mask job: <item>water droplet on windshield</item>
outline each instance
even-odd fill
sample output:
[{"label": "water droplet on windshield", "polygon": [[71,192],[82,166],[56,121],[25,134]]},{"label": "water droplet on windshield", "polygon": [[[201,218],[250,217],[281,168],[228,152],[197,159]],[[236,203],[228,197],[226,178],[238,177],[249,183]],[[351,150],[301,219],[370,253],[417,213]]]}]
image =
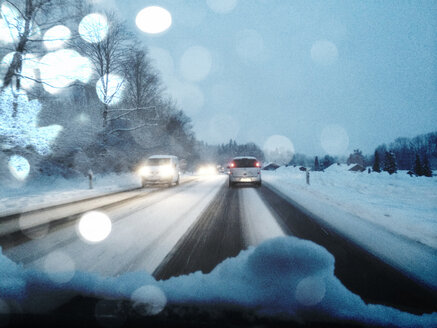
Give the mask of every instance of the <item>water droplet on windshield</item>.
[{"label": "water droplet on windshield", "polygon": [[161,312],[165,308],[167,301],[167,299],[163,291],[159,288],[155,286],[151,285],[147,285],[139,288],[132,293],[131,298],[133,305],[134,309],[140,314],[145,316],[150,315],[155,315]]},{"label": "water droplet on windshield", "polygon": [[101,242],[108,237],[112,229],[112,223],[108,216],[101,212],[95,211],[91,211],[84,214],[79,221],[78,226],[78,230],[79,234],[85,241],[93,243]]}]

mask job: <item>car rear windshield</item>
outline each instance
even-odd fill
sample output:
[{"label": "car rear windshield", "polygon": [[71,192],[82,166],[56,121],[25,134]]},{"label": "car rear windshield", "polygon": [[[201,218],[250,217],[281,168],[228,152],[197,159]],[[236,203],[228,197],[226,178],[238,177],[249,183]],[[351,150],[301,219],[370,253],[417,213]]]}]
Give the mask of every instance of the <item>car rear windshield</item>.
[{"label": "car rear windshield", "polygon": [[168,158],[154,158],[152,159],[148,159],[146,164],[149,166],[157,166],[166,165],[170,164],[170,159]]},{"label": "car rear windshield", "polygon": [[235,163],[235,167],[238,168],[256,167],[257,160],[255,159],[244,158],[242,159],[235,159],[233,162]]}]

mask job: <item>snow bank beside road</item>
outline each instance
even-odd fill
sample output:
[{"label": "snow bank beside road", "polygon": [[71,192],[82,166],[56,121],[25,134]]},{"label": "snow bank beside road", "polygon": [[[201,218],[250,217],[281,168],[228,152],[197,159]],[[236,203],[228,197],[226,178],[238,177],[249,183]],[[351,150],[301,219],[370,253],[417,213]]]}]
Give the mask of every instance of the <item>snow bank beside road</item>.
[{"label": "snow bank beside road", "polygon": [[305,173],[294,167],[282,167],[273,172],[263,171],[263,179],[297,202],[310,210],[318,208],[324,205],[333,207],[339,210],[338,214],[345,212],[385,228],[390,231],[433,248],[437,250],[437,178],[417,177],[411,177],[404,171],[391,175],[387,173],[348,172],[348,166],[334,164],[322,172],[310,172],[310,185],[306,184]]},{"label": "snow bank beside road", "polygon": [[[115,277],[102,277],[94,274],[79,272],[72,274],[58,267],[54,272],[46,272],[23,269],[0,254],[0,314],[6,317],[12,313],[24,313],[48,311],[73,296],[78,294],[103,298],[133,300],[140,309],[153,309],[148,314],[157,314],[167,303],[242,309],[254,311],[262,315],[272,316],[279,315],[301,322],[348,322],[373,326],[428,327],[437,322],[437,313],[418,316],[380,305],[367,305],[356,295],[347,290],[334,275],[334,258],[322,247],[311,242],[293,237],[280,237],[266,241],[255,248],[243,251],[235,258],[228,259],[220,264],[209,274],[199,272],[162,281],[157,281],[146,272],[134,272]],[[117,313],[104,313],[118,321]]]},{"label": "snow bank beside road", "polygon": [[0,216],[3,216],[38,209],[44,207],[62,204],[102,195],[119,191],[141,187],[141,180],[135,173],[125,173],[123,174],[95,175],[93,181],[93,189],[89,189],[89,181],[87,177],[76,178],[72,179],[65,179],[61,177],[44,177],[22,185],[18,181],[16,188],[2,186],[0,189]]},{"label": "snow bank beside road", "polygon": [[333,167],[324,172],[311,172],[310,185],[306,184],[304,172],[292,167],[278,169],[276,172],[264,172],[263,177],[265,182],[312,214],[319,223],[352,241],[383,261],[402,271],[411,278],[437,291],[437,209],[437,178],[414,178],[402,173],[390,176],[386,173],[374,174],[349,172],[346,167]]}]

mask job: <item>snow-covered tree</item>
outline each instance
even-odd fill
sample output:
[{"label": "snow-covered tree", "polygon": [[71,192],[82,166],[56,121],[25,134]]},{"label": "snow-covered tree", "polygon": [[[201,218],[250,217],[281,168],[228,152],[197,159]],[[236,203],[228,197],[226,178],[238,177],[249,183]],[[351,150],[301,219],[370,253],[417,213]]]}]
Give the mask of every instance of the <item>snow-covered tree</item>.
[{"label": "snow-covered tree", "polygon": [[[46,155],[52,152],[50,148],[54,140],[62,129],[61,125],[53,125],[42,127],[38,127],[38,115],[41,110],[41,105],[37,99],[29,101],[27,95],[23,92],[17,93],[10,87],[3,90],[0,94],[0,145],[2,150],[23,149],[30,147],[35,149],[41,155]],[[17,106],[15,116],[14,113],[14,102]]]}]

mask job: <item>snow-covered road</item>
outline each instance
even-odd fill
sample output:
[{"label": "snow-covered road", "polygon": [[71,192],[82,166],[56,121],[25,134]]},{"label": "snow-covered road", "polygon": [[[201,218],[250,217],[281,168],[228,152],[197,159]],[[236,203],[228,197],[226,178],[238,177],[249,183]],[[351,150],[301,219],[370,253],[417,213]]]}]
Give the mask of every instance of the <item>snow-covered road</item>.
[{"label": "snow-covered road", "polygon": [[[72,272],[77,271],[98,273],[104,276],[118,276],[124,273],[145,270],[160,280],[197,271],[210,272],[225,259],[236,256],[243,250],[273,238],[288,235],[311,240],[325,247],[336,259],[336,275],[349,288],[371,302],[384,302],[393,306],[413,307],[417,304],[419,308],[432,304],[434,296],[428,294],[404,276],[368,254],[348,239],[338,235],[339,229],[328,228],[313,218],[303,209],[265,186],[258,188],[240,186],[228,189],[225,175],[189,179],[179,186],[168,188],[157,188],[140,190],[119,195],[114,199],[114,195],[98,199],[96,203],[83,202],[77,209],[72,205],[66,205],[65,222],[38,232],[33,239],[27,237],[3,250],[4,254],[15,262],[23,264],[25,268],[37,269],[46,272]],[[111,223],[111,233],[100,242],[88,242],[78,227],[81,215],[74,215],[87,209],[97,211],[107,216]],[[48,218],[37,212],[37,216],[30,218],[34,224],[36,219],[45,222]],[[367,239],[371,240],[375,234],[371,230]],[[97,233],[105,227],[96,227]],[[424,299],[423,303],[417,303],[418,299]]]},{"label": "snow-covered road", "polygon": [[[38,237],[6,250],[5,254],[16,262],[21,262],[28,268],[35,268],[42,270],[70,268],[112,276],[131,271],[144,270],[152,273],[201,215],[217,195],[219,189],[224,186],[225,176],[199,178],[195,181],[190,181],[178,187],[163,189],[149,189],[119,194],[71,205],[44,212],[38,212],[33,215],[26,215],[19,219],[23,226],[35,225],[39,222],[44,223],[54,218],[66,217],[83,212],[87,209],[96,209],[108,216],[112,222],[110,235],[101,242],[92,243],[82,238],[77,227],[77,222],[71,222],[59,228],[45,231],[42,235],[40,230]],[[241,212],[244,240],[244,247],[256,245],[269,238],[284,235],[275,220],[253,188],[241,189],[242,205]]]}]

